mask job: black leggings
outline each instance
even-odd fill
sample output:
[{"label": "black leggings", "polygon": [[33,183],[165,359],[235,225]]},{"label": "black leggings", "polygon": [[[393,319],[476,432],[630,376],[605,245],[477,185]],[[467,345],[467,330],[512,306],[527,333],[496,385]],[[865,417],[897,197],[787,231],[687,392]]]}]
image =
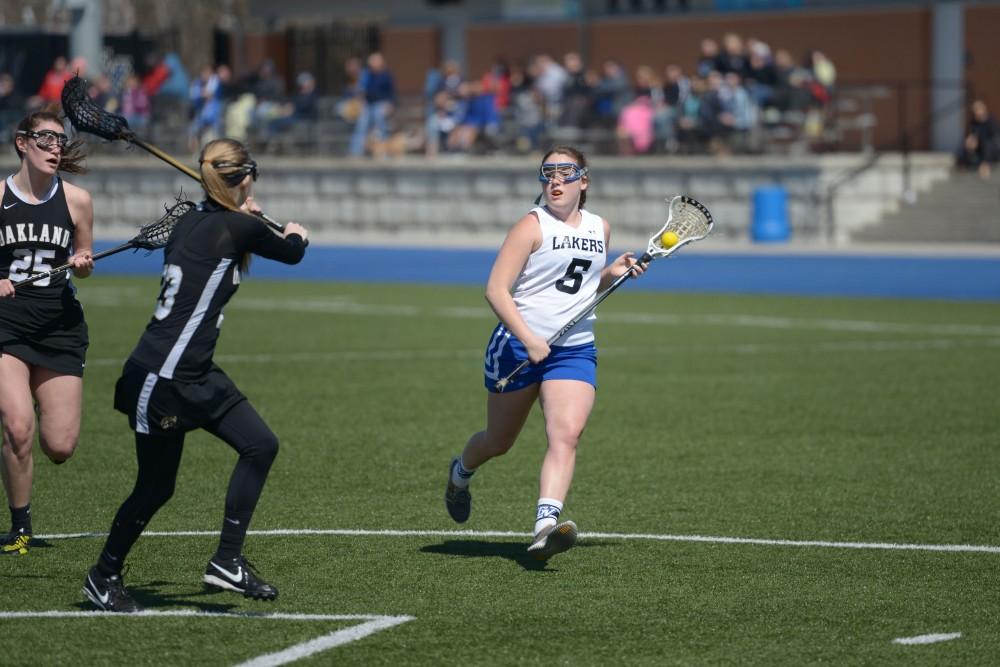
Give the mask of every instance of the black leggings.
[{"label": "black leggings", "polygon": [[[226,442],[240,455],[231,477],[225,503],[225,511],[217,556],[224,558],[234,558],[240,554],[247,530],[267,476],[278,450],[277,438],[248,401],[241,401],[216,422],[205,426],[206,430]],[[119,572],[127,555],[147,524],[156,513],[173,495],[184,443],[184,432],[173,435],[152,435],[136,433],[137,477],[133,491],[118,510],[98,564],[108,574]]]}]

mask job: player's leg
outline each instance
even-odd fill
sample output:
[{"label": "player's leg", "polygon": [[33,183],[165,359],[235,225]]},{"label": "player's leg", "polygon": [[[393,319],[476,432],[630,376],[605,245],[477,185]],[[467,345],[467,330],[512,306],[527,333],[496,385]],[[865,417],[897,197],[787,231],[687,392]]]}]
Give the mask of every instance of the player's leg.
[{"label": "player's leg", "polygon": [[515,391],[487,394],[487,428],[471,436],[461,454],[452,460],[446,492],[446,508],[454,521],[461,523],[467,520],[471,512],[471,495],[468,490],[472,475],[482,464],[495,457],[505,454],[514,444],[538,396],[539,386],[537,382]]},{"label": "player's leg", "polygon": [[219,545],[216,553],[209,562],[203,579],[208,585],[241,593],[246,597],[265,600],[275,599],[278,594],[276,587],[260,579],[241,553],[247,531],[270,469],[279,449],[278,439],[249,402],[244,399],[232,407],[216,422],[204,428],[230,445],[238,453],[239,458],[231,476],[225,502],[225,508]]},{"label": "player's leg", "polygon": [[596,394],[593,384],[578,380],[556,379],[541,382],[540,401],[544,416],[548,446],[540,475],[539,496],[534,529],[535,538],[528,551],[543,559],[572,547],[576,537],[576,526],[570,521],[559,523],[559,517],[573,478],[578,443],[593,407]]},{"label": "player's leg", "polygon": [[0,540],[0,554],[26,554],[32,531],[30,515],[30,506],[33,471],[32,449],[36,425],[30,384],[31,370],[29,365],[20,359],[10,355],[0,353],[0,421],[2,425],[2,443],[0,447],[0,471],[12,520],[12,530]]},{"label": "player's leg", "polygon": [[117,511],[103,549],[96,564],[90,570],[84,583],[84,593],[98,608],[106,611],[123,612],[136,611],[140,609],[128,593],[121,579],[122,568],[131,549],[153,516],[173,495],[183,450],[184,434],[158,435],[135,433],[137,478],[132,492]]},{"label": "player's leg", "polygon": [[82,377],[59,373],[50,369],[36,366],[31,371],[31,385],[39,410],[39,422],[38,426],[40,447],[49,459],[58,464],[66,461],[72,456],[78,443],[80,430],[83,387]]}]

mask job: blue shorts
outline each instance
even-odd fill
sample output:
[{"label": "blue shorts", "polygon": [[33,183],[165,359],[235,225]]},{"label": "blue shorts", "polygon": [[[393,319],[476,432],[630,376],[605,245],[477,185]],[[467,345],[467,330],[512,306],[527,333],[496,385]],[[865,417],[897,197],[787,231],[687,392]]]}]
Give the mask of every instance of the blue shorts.
[{"label": "blue shorts", "polygon": [[[588,383],[596,387],[597,350],[593,342],[572,346],[552,346],[550,355],[539,364],[529,364],[505,387],[505,391],[513,391],[547,380],[576,380]],[[491,392],[499,393],[495,386],[497,381],[512,372],[520,363],[528,358],[526,350],[522,343],[507,330],[502,323],[498,325],[492,334],[486,349],[484,372],[485,387]]]}]

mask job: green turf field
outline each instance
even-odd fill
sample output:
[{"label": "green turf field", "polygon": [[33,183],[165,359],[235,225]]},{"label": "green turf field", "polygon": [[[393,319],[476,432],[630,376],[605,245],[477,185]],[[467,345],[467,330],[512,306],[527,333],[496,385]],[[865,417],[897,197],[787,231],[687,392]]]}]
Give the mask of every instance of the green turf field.
[{"label": "green turf field", "polygon": [[[91,329],[81,445],[70,463],[56,468],[36,450],[35,532],[43,537],[27,556],[0,560],[0,650],[33,665],[227,665],[290,649],[254,664],[274,664],[324,647],[294,664],[435,665],[994,664],[1000,652],[1000,530],[1000,405],[1000,310],[993,303],[675,295],[622,290],[599,309],[600,386],[596,409],[581,444],[576,479],[563,516],[580,524],[581,543],[543,566],[525,557],[545,439],[536,413],[512,453],[485,466],[473,481],[473,518],[459,528],[442,507],[448,460],[484,422],[481,352],[494,322],[478,288],[292,283],[248,280],[228,309],[217,358],[279,435],[283,445],[254,520],[245,553],[282,593],[271,605],[204,590],[199,580],[214,546],[234,452],[205,434],[190,435],[175,497],[154,520],[131,555],[126,581],[138,602],[160,614],[135,617],[87,616],[81,580],[101,549],[103,533],[134,482],[133,442],[125,417],[111,410],[113,381],[152,311],[156,279],[95,277],[79,284]],[[952,640],[904,646],[895,639],[955,633]]]}]

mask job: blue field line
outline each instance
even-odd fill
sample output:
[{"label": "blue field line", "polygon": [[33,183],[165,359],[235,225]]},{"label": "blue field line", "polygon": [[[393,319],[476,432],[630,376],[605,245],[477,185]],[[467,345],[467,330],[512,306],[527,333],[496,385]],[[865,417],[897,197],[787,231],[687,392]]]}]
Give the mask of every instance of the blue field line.
[{"label": "blue field line", "polygon": [[[1000,301],[1000,257],[924,257],[884,255],[742,254],[712,254],[694,253],[665,259],[629,288],[656,291],[824,296],[949,299],[954,300]],[[477,249],[383,248],[364,246],[310,246],[302,263],[292,267],[255,257],[250,275],[268,279],[469,285],[484,286],[497,251]],[[161,272],[162,251],[152,252],[123,252],[100,261],[100,273],[126,275],[155,275]],[[94,244],[98,251],[118,245],[109,241]]]}]

